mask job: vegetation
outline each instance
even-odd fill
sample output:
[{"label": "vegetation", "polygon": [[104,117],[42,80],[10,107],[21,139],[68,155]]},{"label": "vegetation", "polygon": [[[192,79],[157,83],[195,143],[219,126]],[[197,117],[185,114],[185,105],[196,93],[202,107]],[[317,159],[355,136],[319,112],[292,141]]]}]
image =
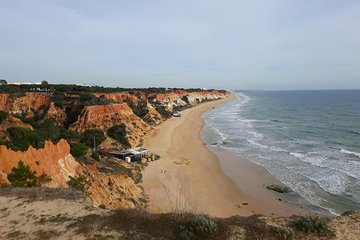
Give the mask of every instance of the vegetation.
[{"label": "vegetation", "polygon": [[30,145],[36,148],[40,148],[43,147],[43,141],[39,134],[37,132],[30,129],[19,127],[11,127],[6,130],[7,135],[11,138],[11,142],[8,143],[8,147],[16,151],[20,150],[22,151],[26,151]]},{"label": "vegetation", "polygon": [[[0,80],[0,93],[21,93],[35,91],[46,91],[68,93],[96,93],[98,92],[107,93],[126,92],[124,91],[135,93],[140,91],[149,94],[163,93],[167,93],[178,90],[185,90],[189,92],[202,91],[212,91],[215,89],[203,90],[205,89],[195,88],[188,89],[180,88],[163,88],[159,87],[155,88],[156,87],[146,88],[122,88],[118,87],[114,88],[112,87],[92,86],[88,86],[72,84],[50,84],[46,81],[42,81],[42,85],[36,84],[22,84],[24,85],[9,84],[4,80]],[[220,90],[221,92],[225,92],[224,90]]]},{"label": "vegetation", "polygon": [[79,158],[83,156],[87,153],[88,148],[83,144],[78,142],[74,142],[70,144],[70,152],[74,157]]},{"label": "vegetation", "polygon": [[20,160],[17,167],[12,168],[11,172],[9,173],[7,177],[10,182],[12,187],[34,187],[39,186],[37,177],[35,171],[31,171],[29,166],[26,165]]},{"label": "vegetation", "polygon": [[89,147],[93,147],[94,146],[94,142],[95,140],[95,145],[96,147],[102,143],[106,138],[103,131],[99,129],[89,129],[91,130],[86,130],[85,132],[81,134],[80,138],[80,142],[84,144]]},{"label": "vegetation", "polygon": [[4,79],[0,79],[0,85],[7,85],[8,84],[6,80]]},{"label": "vegetation", "polygon": [[196,216],[196,215],[183,222],[179,225],[179,232],[177,235],[177,239],[182,240],[202,239],[206,239],[210,237],[215,235],[218,229],[218,227],[216,223],[212,220],[211,219],[204,216]]},{"label": "vegetation", "polygon": [[71,177],[70,175],[70,179],[67,183],[69,186],[82,192],[86,193],[90,185],[89,181],[83,176]]},{"label": "vegetation", "polygon": [[68,130],[63,127],[55,125],[55,120],[48,118],[42,121],[37,120],[36,125],[35,123],[31,124],[37,127],[33,130],[27,128],[17,127],[12,127],[7,129],[6,132],[9,137],[10,141],[1,143],[12,149],[16,151],[25,151],[31,146],[38,149],[43,147],[46,140],[50,140],[53,142],[58,142],[62,138],[70,141],[79,138],[78,134],[72,131]]},{"label": "vegetation", "polygon": [[129,104],[129,106],[136,115],[141,118],[144,119],[144,118],[148,113],[149,111],[146,104],[142,103],[137,104],[139,105]]},{"label": "vegetation", "polygon": [[123,124],[119,124],[121,125],[116,125],[112,127],[107,130],[107,134],[112,138],[123,145],[127,147],[131,146],[130,145],[126,137],[127,134],[125,125]]},{"label": "vegetation", "polygon": [[329,219],[325,218],[326,217],[312,216],[304,216],[306,217],[301,217],[295,220],[292,224],[297,230],[307,233],[314,233],[318,235],[319,236],[328,236],[330,237],[335,235],[335,230],[330,227],[329,223]]},{"label": "vegetation", "polygon": [[0,124],[7,118],[8,114],[8,112],[0,110]]}]

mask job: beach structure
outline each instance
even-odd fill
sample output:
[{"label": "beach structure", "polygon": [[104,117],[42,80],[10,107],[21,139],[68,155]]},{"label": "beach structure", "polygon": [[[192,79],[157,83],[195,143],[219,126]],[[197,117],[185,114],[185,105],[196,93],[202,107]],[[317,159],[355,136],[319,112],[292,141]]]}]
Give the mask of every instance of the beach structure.
[{"label": "beach structure", "polygon": [[138,147],[138,148],[122,150],[114,150],[104,149],[99,151],[100,154],[103,154],[110,155],[117,158],[121,159],[127,162],[132,162],[139,161],[143,158],[151,156],[150,155],[150,151],[144,148]]}]

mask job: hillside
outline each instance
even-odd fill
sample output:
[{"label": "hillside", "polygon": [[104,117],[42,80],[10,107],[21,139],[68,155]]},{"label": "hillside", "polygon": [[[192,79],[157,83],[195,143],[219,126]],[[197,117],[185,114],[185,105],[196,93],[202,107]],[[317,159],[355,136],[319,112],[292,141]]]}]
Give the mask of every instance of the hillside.
[{"label": "hillside", "polygon": [[[40,186],[49,187],[66,187],[70,184],[74,187],[86,192],[93,205],[114,209],[121,207],[132,208],[146,206],[147,198],[141,186],[142,169],[147,165],[146,161],[129,164],[112,157],[97,154],[99,149],[122,149],[131,148],[142,145],[143,138],[157,125],[171,117],[173,112],[192,107],[203,102],[215,100],[227,97],[229,93],[224,91],[193,89],[189,90],[156,88],[152,89],[129,89],[93,87],[87,87],[72,85],[2,85],[0,90],[0,183],[4,186],[10,186],[7,176],[20,160],[40,177],[46,178],[47,182],[42,182]],[[97,152],[93,152],[94,145]]]},{"label": "hillside", "polygon": [[[243,217],[237,216],[223,219],[189,214],[149,214],[141,210],[134,210],[120,209],[116,211],[111,211],[93,207],[82,195],[69,189],[58,190],[45,188],[41,189],[34,188],[30,189],[0,189],[0,219],[0,239],[134,239],[217,239],[221,240],[226,239],[236,240],[251,239],[257,239],[276,240],[280,239],[301,240],[333,239],[344,240],[358,239],[360,232],[358,224],[360,220],[360,212],[350,212],[343,215],[329,219],[327,225],[321,224],[314,228],[320,233],[307,232],[298,227],[294,223],[308,218],[293,217],[289,218],[257,216]],[[322,226],[328,226],[331,231],[325,230]],[[312,229],[310,223],[308,230]]]}]

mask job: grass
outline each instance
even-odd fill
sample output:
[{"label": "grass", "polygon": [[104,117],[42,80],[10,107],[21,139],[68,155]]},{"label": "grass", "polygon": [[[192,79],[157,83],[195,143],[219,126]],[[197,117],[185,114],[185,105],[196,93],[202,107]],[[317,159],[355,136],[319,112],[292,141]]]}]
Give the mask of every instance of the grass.
[{"label": "grass", "polygon": [[86,235],[97,229],[105,229],[103,228],[125,234],[124,239],[135,237],[135,235],[141,239],[147,239],[150,237],[157,239],[177,239],[181,240],[202,239],[226,239],[226,234],[227,232],[226,225],[222,224],[218,219],[212,219],[207,216],[190,214],[151,214],[143,210],[135,209],[119,209],[111,214],[103,216],[95,215],[89,215],[79,219],[75,224],[71,224],[68,228],[75,228],[76,233]]},{"label": "grass", "polygon": [[301,231],[303,231],[302,232],[315,234],[319,236],[323,236],[334,237],[335,235],[335,231],[331,227],[329,224],[329,219],[324,217],[320,217],[316,215],[317,216],[310,216],[300,217],[293,221],[292,224],[296,230]]}]

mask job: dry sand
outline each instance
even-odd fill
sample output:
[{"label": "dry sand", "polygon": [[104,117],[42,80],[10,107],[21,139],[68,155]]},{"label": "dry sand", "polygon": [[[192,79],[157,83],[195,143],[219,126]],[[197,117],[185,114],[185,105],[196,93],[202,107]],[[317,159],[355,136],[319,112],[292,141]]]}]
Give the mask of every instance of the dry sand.
[{"label": "dry sand", "polygon": [[[202,104],[193,108],[183,111],[181,118],[172,118],[159,125],[145,141],[145,146],[152,152],[160,155],[162,159],[150,163],[144,172],[143,185],[150,201],[148,209],[151,212],[162,213],[174,211],[180,212],[185,211],[208,214],[213,216],[224,217],[235,215],[247,216],[256,213],[268,215],[274,214],[284,216],[295,214],[306,214],[305,210],[297,206],[278,200],[279,196],[265,188],[269,184],[278,183],[264,168],[224,152],[217,152],[223,160],[221,165],[217,156],[208,149],[201,139],[200,132],[204,124],[202,117],[202,113],[214,107],[232,100],[234,96],[230,98]],[[229,172],[229,176],[235,176],[236,185],[228,176],[223,174],[222,167]],[[236,161],[236,169],[234,170],[234,163]]]}]

